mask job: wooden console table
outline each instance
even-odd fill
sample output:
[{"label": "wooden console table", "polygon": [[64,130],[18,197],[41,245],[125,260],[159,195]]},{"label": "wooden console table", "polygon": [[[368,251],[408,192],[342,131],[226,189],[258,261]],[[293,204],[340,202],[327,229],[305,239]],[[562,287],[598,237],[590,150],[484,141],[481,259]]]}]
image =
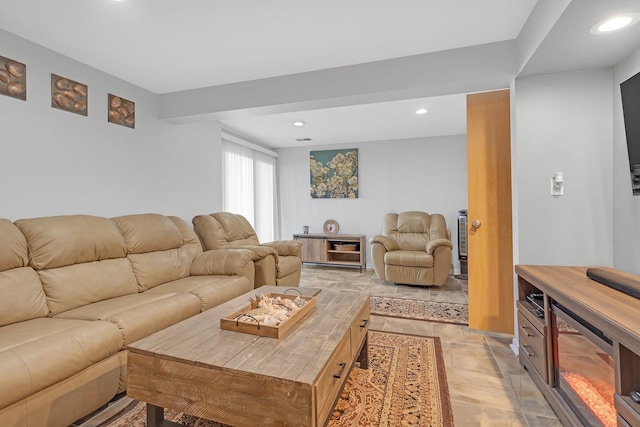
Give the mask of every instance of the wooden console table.
[{"label": "wooden console table", "polygon": [[[366,265],[366,252],[365,235],[353,234],[336,234],[332,235],[326,234],[294,234],[294,239],[303,241],[302,252],[302,262],[322,264],[327,264],[359,267],[361,272]],[[340,248],[349,245],[354,245],[354,250],[348,250]]]},{"label": "wooden console table", "polygon": [[[586,276],[586,267],[516,265],[515,269],[518,279],[518,321],[519,359],[565,426],[582,426],[582,422],[559,392],[558,348],[553,336],[556,328],[554,318],[558,306],[571,312],[588,324],[598,329],[611,344],[614,364],[615,390],[613,398],[618,426],[640,426],[640,404],[633,401],[630,396],[631,392],[640,390],[640,300],[592,280]],[[534,304],[529,298],[532,294],[539,294]],[[543,308],[537,307],[538,301]]]}]

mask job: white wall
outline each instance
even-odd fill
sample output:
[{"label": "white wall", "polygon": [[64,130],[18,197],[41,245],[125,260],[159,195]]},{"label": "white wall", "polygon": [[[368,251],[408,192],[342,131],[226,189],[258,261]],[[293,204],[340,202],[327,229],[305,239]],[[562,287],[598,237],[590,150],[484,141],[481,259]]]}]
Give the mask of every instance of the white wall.
[{"label": "white wall", "polygon": [[219,123],[201,123],[195,124],[170,126],[164,144],[163,153],[163,167],[162,174],[163,212],[181,217],[190,224],[194,215],[205,214],[222,211],[222,180],[221,127]]},{"label": "white wall", "polygon": [[[221,197],[220,156],[220,129],[218,125],[195,125],[175,126],[158,119],[159,96],[40,46],[0,30],[0,55],[27,64],[27,101],[0,95],[0,217],[13,220],[29,217],[80,213],[110,216],[147,212],[156,212],[179,215],[190,222],[193,215],[219,209]],[[52,108],[50,94],[51,72],[88,85],[88,117]],[[132,129],[107,122],[107,96],[108,92],[136,102],[136,126]]]},{"label": "white wall", "polygon": [[[612,112],[612,70],[590,70],[584,71],[515,79],[515,120],[516,156],[512,159],[517,175],[516,190],[518,197],[517,215],[518,239],[517,263],[524,264],[613,266],[613,238],[612,149],[613,145]],[[555,172],[564,172],[565,195],[556,199],[550,195],[550,180]]]},{"label": "white wall", "polygon": [[[323,233],[323,223],[330,218],[336,220],[340,226],[340,234],[365,234],[367,238],[382,231],[383,218],[386,213],[416,210],[443,214],[451,231],[454,245],[453,263],[456,271],[460,268],[457,253],[457,211],[467,207],[466,135],[454,136],[379,142],[362,142],[337,146],[309,146],[302,148],[287,148],[278,150],[278,177],[280,188],[280,201],[282,238],[290,238],[294,234],[302,232],[303,225],[309,225],[311,233]],[[311,150],[339,149],[358,148],[360,189],[358,199],[311,199],[309,189],[309,154]],[[367,252],[367,267],[372,268],[370,256]]]},{"label": "white wall", "polygon": [[620,90],[619,84],[640,71],[640,47],[625,61],[618,65],[614,70],[613,101],[613,180],[614,216],[614,267],[632,274],[640,275],[640,197],[632,196],[631,183],[629,173],[629,165]]}]

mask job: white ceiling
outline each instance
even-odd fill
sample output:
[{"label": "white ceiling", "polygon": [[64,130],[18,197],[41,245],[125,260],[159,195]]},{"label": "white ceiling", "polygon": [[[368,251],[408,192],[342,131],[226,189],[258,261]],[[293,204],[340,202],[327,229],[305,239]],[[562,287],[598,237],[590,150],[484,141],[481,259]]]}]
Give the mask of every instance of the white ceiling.
[{"label": "white ceiling", "polygon": [[[332,108],[222,120],[223,126],[240,133],[252,140],[271,147],[287,147],[335,144],[365,141],[396,140],[429,136],[456,135],[466,134],[466,94],[452,95]],[[306,122],[304,127],[296,127],[291,124],[298,120]],[[427,114],[417,115],[415,111],[422,107],[428,110]],[[298,143],[298,138],[312,138],[310,142]]]},{"label": "white ceiling", "polygon": [[289,0],[30,0],[11,1],[1,0],[0,27],[8,31],[158,94],[387,59],[517,38],[536,0],[404,0],[397,2],[386,0],[333,0],[311,1]]},{"label": "white ceiling", "polygon": [[[158,94],[337,67],[517,39],[530,16],[543,14],[537,6],[555,7],[559,4],[569,4],[524,68],[523,75],[614,65],[640,45],[640,25],[607,38],[597,38],[587,32],[594,22],[613,14],[631,11],[640,12],[640,0],[405,0],[398,2],[383,0],[327,0],[314,2],[294,0],[122,0],[30,0],[12,1],[0,0],[0,28],[46,47]],[[268,147],[296,146],[295,138],[310,137],[313,145],[458,134],[465,133],[464,93],[445,96],[222,120],[224,126]],[[423,106],[430,110],[428,114],[416,117],[415,109]],[[294,129],[292,120],[304,120],[308,126]]]}]

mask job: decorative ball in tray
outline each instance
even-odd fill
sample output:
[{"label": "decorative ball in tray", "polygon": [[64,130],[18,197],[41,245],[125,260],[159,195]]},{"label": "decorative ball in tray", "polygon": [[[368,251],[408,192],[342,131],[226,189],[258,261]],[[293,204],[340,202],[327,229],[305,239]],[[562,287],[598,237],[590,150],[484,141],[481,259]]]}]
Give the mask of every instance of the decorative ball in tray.
[{"label": "decorative ball in tray", "polygon": [[220,319],[220,329],[233,331],[274,338],[282,338],[286,332],[316,306],[316,298],[307,296],[270,293],[265,295],[261,294],[249,299],[250,304],[244,308]]}]

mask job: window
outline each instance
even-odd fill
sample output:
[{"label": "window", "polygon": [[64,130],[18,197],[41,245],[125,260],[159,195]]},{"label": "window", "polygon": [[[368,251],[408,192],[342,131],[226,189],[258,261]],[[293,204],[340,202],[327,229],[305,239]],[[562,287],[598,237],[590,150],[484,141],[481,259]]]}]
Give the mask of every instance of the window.
[{"label": "window", "polygon": [[223,154],[223,210],[229,212],[243,215],[253,226],[261,243],[275,240],[278,233],[277,227],[276,196],[276,154],[253,144],[233,136],[227,132],[223,132],[222,150]]}]

